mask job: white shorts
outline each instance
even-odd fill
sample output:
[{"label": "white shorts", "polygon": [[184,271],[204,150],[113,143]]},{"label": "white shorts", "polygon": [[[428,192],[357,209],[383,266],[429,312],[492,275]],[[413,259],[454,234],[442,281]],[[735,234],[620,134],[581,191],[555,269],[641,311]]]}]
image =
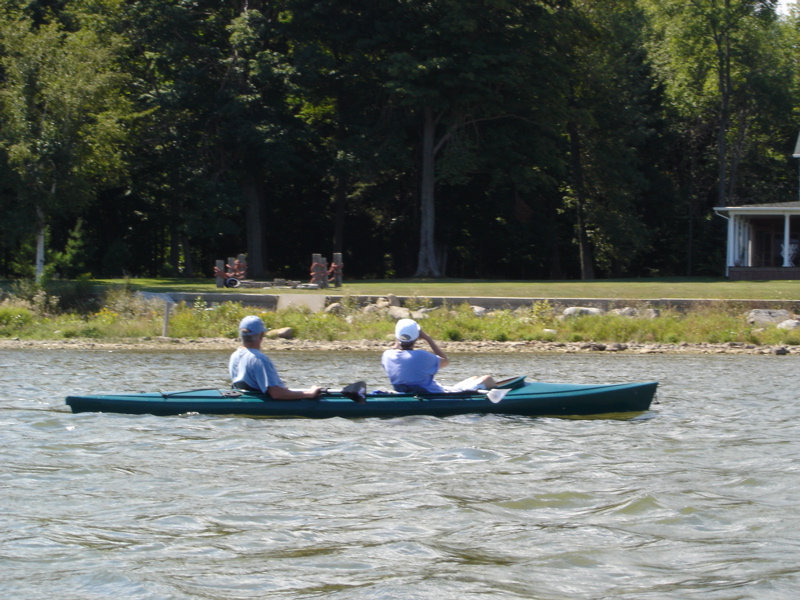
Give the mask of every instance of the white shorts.
[{"label": "white shorts", "polygon": [[473,376],[451,386],[443,386],[447,392],[453,392],[472,391],[482,389],[486,389],[485,384],[481,381],[482,377],[478,376]]}]

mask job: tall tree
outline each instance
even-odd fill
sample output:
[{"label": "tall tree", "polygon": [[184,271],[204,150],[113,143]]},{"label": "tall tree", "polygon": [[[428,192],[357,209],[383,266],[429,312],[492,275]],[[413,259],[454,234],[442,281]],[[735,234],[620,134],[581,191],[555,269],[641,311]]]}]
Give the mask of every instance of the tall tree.
[{"label": "tall tree", "polygon": [[[753,54],[751,48],[759,43],[759,30],[774,29],[777,0],[642,0],[651,13],[654,32],[653,56],[667,84],[668,91],[678,110],[686,116],[696,115],[699,109],[706,111],[715,119],[716,183],[716,204],[724,207],[732,193],[729,183],[732,167],[729,147],[730,129],[740,124],[732,121],[733,106],[737,104],[741,105],[750,91],[744,82],[754,66],[747,62]],[[740,130],[737,137],[746,136],[746,131]]]},{"label": "tall tree", "polygon": [[[388,51],[393,12],[386,9],[390,2],[369,2],[333,0],[292,0],[286,4],[292,16],[287,21],[287,34],[293,41],[291,55],[296,98],[301,104],[299,115],[313,132],[313,143],[318,151],[326,190],[330,197],[330,212],[333,216],[333,252],[344,252],[346,216],[366,211],[365,193],[409,170],[409,160],[405,158],[400,134],[403,130],[397,114],[393,114],[383,82],[380,66]],[[387,211],[378,210],[376,215],[379,222]]]},{"label": "tall tree", "polygon": [[0,22],[0,62],[4,75],[0,95],[4,117],[0,132],[0,144],[10,167],[16,175],[16,194],[21,198],[30,223],[36,227],[36,276],[41,279],[45,262],[45,237],[49,218],[62,214],[77,213],[92,197],[98,186],[113,184],[125,175],[122,146],[126,138],[124,122],[129,116],[128,105],[122,92],[123,78],[117,70],[115,60],[120,40],[106,31],[91,28],[99,23],[89,13],[75,12],[69,15],[69,27],[55,20],[38,24],[21,12]]},{"label": "tall tree", "polygon": [[489,121],[525,117],[514,113],[525,99],[529,108],[534,102],[536,84],[541,85],[549,71],[549,13],[542,4],[533,0],[511,3],[501,0],[412,0],[398,5],[393,19],[397,29],[385,62],[387,77],[386,84],[397,104],[410,110],[418,122],[420,158],[420,240],[416,277],[440,277],[444,271],[437,255],[435,214],[436,210],[437,161],[449,150],[461,156],[460,165],[450,160],[448,177],[468,177],[481,126]]},{"label": "tall tree", "polygon": [[568,17],[573,26],[565,31],[570,35],[562,40],[563,54],[568,65],[569,89],[566,101],[565,135],[568,140],[570,175],[563,188],[567,207],[575,216],[575,240],[578,248],[581,279],[595,278],[595,265],[601,265],[604,271],[617,273],[648,245],[648,236],[641,217],[647,183],[643,173],[643,150],[653,133],[654,115],[658,107],[658,95],[652,91],[654,84],[646,62],[642,32],[645,19],[633,0],[575,0],[569,9]]}]

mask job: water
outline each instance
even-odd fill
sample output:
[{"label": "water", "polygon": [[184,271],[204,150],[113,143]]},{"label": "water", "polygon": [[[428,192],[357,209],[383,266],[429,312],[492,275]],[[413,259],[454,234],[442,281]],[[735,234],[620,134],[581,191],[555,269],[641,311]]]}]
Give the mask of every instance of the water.
[{"label": "water", "polygon": [[[159,417],[68,413],[63,396],[90,391],[175,389],[225,385],[226,352],[163,353],[25,350],[0,352],[0,587],[7,597],[31,599],[458,599],[795,599],[800,591],[800,413],[795,385],[800,358],[791,356],[454,355],[444,382],[483,372],[502,377],[523,373],[542,380],[578,382],[660,380],[659,405],[633,420],[566,420],[481,416],[317,421],[208,417]],[[375,355],[354,353],[275,353],[277,367],[291,385],[342,384],[365,376],[372,387],[386,384]]]}]

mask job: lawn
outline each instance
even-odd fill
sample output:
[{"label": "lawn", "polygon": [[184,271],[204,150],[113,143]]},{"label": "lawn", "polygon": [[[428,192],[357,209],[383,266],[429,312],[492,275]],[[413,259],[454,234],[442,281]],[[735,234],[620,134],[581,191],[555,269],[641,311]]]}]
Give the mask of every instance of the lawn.
[{"label": "lawn", "polygon": [[[400,296],[433,297],[514,297],[537,298],[618,298],[623,299],[696,298],[756,300],[800,300],[800,281],[732,281],[722,278],[663,278],[575,281],[500,281],[451,279],[435,280],[391,280],[347,281],[342,287],[323,290],[327,295],[385,295],[390,293]],[[181,291],[188,292],[268,293],[320,293],[320,290],[290,290],[279,288],[252,289],[238,288],[233,289],[217,288],[213,279],[115,279],[111,280],[97,280],[92,283],[100,287],[130,285],[132,289],[159,292]]]}]

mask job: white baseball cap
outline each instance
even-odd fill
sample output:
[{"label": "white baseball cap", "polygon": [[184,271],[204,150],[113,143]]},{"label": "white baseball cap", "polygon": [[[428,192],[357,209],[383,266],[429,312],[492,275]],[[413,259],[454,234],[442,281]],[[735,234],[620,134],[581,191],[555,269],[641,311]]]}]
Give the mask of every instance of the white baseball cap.
[{"label": "white baseball cap", "polygon": [[261,318],[253,314],[242,319],[239,325],[239,330],[241,335],[254,335],[268,331]]},{"label": "white baseball cap", "polygon": [[420,327],[417,322],[411,319],[401,319],[396,323],[395,334],[397,340],[404,343],[416,341],[419,336]]}]

